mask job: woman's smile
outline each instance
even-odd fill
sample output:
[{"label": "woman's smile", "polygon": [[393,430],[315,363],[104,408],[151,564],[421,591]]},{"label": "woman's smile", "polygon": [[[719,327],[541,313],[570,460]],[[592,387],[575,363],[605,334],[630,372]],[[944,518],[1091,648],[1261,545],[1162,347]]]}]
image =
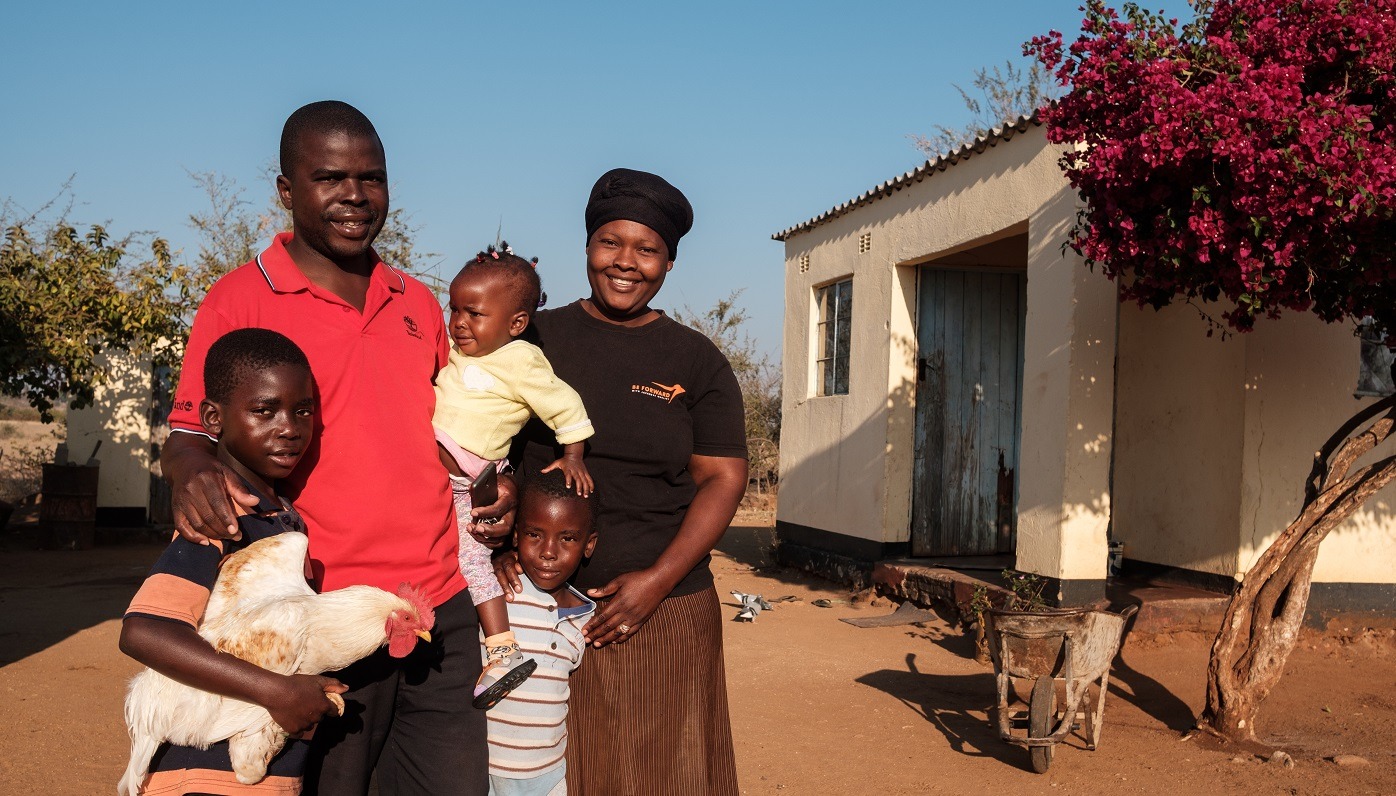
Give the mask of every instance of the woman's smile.
[{"label": "woman's smile", "polygon": [[650,313],[649,303],[659,291],[672,264],[668,258],[667,247],[655,231],[640,223],[627,220],[616,220],[603,225],[593,233],[587,245],[588,273],[592,289],[591,302],[595,309],[612,322],[625,323],[642,319]]}]

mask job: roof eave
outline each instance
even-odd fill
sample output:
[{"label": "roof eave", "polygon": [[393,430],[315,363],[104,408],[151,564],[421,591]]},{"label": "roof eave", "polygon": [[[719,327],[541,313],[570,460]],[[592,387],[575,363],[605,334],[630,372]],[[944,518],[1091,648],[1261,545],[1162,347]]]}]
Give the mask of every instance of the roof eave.
[{"label": "roof eave", "polygon": [[871,203],[917,183],[1001,142],[1010,140],[1017,134],[1042,124],[1038,112],[1033,114],[1020,116],[988,131],[971,142],[926,162],[914,169],[880,184],[849,201],[844,202],[813,218],[772,235],[772,240],[784,242],[794,236],[829,222],[859,207]]}]

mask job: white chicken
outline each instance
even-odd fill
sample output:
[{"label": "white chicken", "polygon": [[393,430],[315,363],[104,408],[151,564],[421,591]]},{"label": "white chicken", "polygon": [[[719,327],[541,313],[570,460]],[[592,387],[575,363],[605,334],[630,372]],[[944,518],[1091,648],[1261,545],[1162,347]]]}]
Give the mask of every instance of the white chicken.
[{"label": "white chicken", "polygon": [[[309,540],[303,533],[286,532],[256,542],[227,558],[220,571],[198,631],[214,648],[280,674],[319,674],[344,668],[387,644],[392,657],[407,656],[419,638],[429,640],[435,613],[422,595],[405,583],[395,595],[371,586],[353,586],[317,595],[307,584],[303,570]],[[264,779],[269,761],[283,746],[287,737],[263,707],[189,687],[147,668],[132,679],[125,704],[125,717],[131,740],[131,757],[117,791],[135,796],[147,773],[152,756],[163,741],[202,749],[227,738],[234,771],[240,783],[253,784]],[[333,693],[327,695],[342,714],[343,700]]]}]

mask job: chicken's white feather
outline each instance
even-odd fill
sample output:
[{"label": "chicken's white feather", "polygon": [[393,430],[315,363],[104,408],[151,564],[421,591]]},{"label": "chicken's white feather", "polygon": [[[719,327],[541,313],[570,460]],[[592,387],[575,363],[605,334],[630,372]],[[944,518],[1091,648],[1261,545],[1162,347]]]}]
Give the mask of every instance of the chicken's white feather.
[{"label": "chicken's white feather", "polygon": [[[306,583],[303,569],[309,542],[305,534],[290,532],[263,539],[228,557],[213,588],[198,633],[215,648],[281,674],[316,674],[341,669],[377,650],[388,641],[388,617],[398,611],[416,618],[418,610],[401,597],[370,586],[354,586],[318,595]],[[147,774],[151,757],[162,741],[204,749],[216,742],[228,739],[238,780],[249,785],[264,779],[268,762],[284,745],[285,735],[263,707],[191,688],[147,668],[133,678],[126,699],[125,718],[132,741],[131,757],[118,789],[123,796],[135,796]]]}]

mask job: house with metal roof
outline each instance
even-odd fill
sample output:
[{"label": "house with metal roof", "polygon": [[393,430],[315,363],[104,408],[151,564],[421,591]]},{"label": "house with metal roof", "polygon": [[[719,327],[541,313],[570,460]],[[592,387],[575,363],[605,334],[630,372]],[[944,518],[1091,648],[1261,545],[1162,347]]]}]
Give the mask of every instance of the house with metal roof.
[{"label": "house with metal roof", "polygon": [[74,462],[91,461],[100,465],[95,502],[95,521],[98,526],[129,528],[170,521],[168,487],[158,476],[159,447],[169,432],[164,420],[169,411],[168,390],[159,390],[150,359],[113,351],[102,356],[107,379],[96,388],[93,403],[81,409],[69,409],[65,441],[68,454]]},{"label": "house with metal roof", "polygon": [[[1103,596],[1111,543],[1123,549],[1123,570],[1229,591],[1297,513],[1314,450],[1369,397],[1354,397],[1362,343],[1351,330],[1297,312],[1242,335],[1209,334],[1209,308],[1178,304],[1159,310],[1117,303],[1115,283],[1090,270],[1065,243],[1080,203],[1057,164],[1063,148],[1049,143],[1036,118],[1023,117],[772,237],[785,246],[784,395],[777,533],[781,560],[826,574],[864,581],[875,562],[906,558],[989,569],[1001,563],[1047,577],[1060,604],[1085,604]],[[1320,549],[1311,601],[1313,611],[1396,610],[1396,489],[1388,488],[1331,534]]]}]

